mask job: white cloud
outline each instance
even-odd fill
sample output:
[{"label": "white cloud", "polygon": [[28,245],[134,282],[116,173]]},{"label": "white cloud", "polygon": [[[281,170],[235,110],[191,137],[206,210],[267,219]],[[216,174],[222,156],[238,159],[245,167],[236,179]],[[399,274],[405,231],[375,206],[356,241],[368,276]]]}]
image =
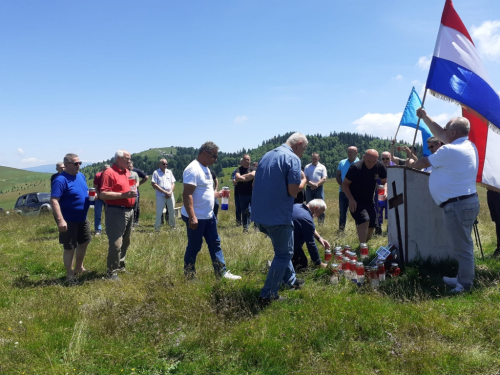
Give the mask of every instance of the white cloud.
[{"label": "white cloud", "polygon": [[234,120],[234,124],[240,124],[249,120],[249,117],[245,115],[239,115],[241,116],[237,116]]},{"label": "white cloud", "polygon": [[[353,121],[353,125],[356,125],[355,131],[362,134],[369,134],[384,139],[392,139],[395,135],[402,116],[402,112],[397,113],[387,113],[383,114],[377,113],[368,113],[360,118]],[[404,141],[412,143],[415,133],[415,129],[407,127],[400,127],[397,137],[397,141]],[[445,113],[434,116],[431,115],[433,120],[442,126],[444,126],[448,120],[461,115],[459,107],[453,114],[447,114]],[[417,135],[416,143],[421,143],[421,137]]]},{"label": "white cloud", "polygon": [[490,60],[500,62],[500,21],[496,20],[491,21],[487,21],[483,22],[479,27],[472,26],[471,30],[472,38],[476,43],[478,50],[479,54],[483,57]]},{"label": "white cloud", "polygon": [[18,148],[17,151],[17,153],[20,154],[18,155],[22,157],[24,156],[24,152],[22,148]]},{"label": "white cloud", "polygon": [[397,75],[396,77],[392,77],[393,80],[403,80],[404,77],[401,75]]},{"label": "white cloud", "polygon": [[34,157],[29,157],[31,158],[25,158],[21,160],[21,162],[26,163],[36,163],[34,162],[39,163],[44,162],[46,161],[42,159],[38,159]]},{"label": "white cloud", "polygon": [[429,70],[431,62],[431,55],[427,55],[429,56],[424,56],[420,57],[416,65],[422,70],[427,71],[425,70]]}]

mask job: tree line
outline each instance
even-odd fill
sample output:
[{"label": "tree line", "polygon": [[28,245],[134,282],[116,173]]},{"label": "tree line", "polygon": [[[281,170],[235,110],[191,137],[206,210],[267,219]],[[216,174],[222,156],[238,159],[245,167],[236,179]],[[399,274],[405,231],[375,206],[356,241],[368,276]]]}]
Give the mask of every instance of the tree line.
[{"label": "tree line", "polygon": [[[376,149],[379,153],[390,150],[390,139],[381,139],[370,135],[346,132],[331,132],[327,137],[319,134],[307,136],[309,143],[308,147],[302,158],[302,165],[310,164],[310,154],[317,151],[320,155],[320,161],[327,169],[329,178],[334,178],[339,161],[347,157],[346,151],[349,146],[356,146],[360,157],[369,149]],[[187,165],[198,156],[198,149],[191,147],[177,147],[167,152],[162,149],[157,149],[140,152],[131,155],[135,167],[150,175],[158,168],[159,160],[165,157],[168,161],[168,167],[173,173],[177,181],[182,181],[182,174]],[[223,168],[232,167],[237,167],[241,158],[244,154],[250,154],[252,161],[258,161],[267,152],[284,143],[293,132],[289,132],[282,135],[278,135],[265,141],[258,147],[254,149],[242,149],[233,153],[219,152],[217,162],[211,167],[219,178],[224,176]],[[87,166],[81,170],[89,181],[93,179],[95,174],[101,170],[104,164],[112,165],[114,157],[105,161]],[[422,150],[420,145],[416,145],[417,154],[421,154]],[[409,145],[400,141],[399,144]],[[400,158],[406,155],[399,154]]]}]

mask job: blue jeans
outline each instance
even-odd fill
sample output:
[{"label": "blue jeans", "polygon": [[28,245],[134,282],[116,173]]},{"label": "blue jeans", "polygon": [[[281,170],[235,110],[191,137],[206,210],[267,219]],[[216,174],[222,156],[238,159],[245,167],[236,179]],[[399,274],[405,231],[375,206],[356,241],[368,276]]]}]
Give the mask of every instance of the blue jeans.
[{"label": "blue jeans", "polygon": [[[374,204],[376,213],[377,215],[377,222],[379,227],[382,227],[383,222],[384,218],[384,211],[385,213],[385,218],[387,221],[387,214],[388,216],[387,209],[387,200],[382,201],[376,200]],[[379,197],[375,198],[378,199],[378,198]]]},{"label": "blue jeans", "polygon": [[189,219],[182,215],[182,220],[186,223],[188,242],[184,258],[184,273],[188,276],[196,272],[195,265],[197,255],[201,249],[204,237],[207,244],[214,269],[216,277],[220,278],[227,272],[224,258],[222,250],[220,246],[220,238],[217,231],[217,221],[215,217],[208,219],[198,219],[198,225],[197,229],[193,230],[189,228]]},{"label": "blue jeans", "polygon": [[339,229],[342,230],[345,228],[347,216],[347,212],[349,208],[349,201],[347,197],[344,192],[339,192],[339,213],[340,211],[339,220]]},{"label": "blue jeans", "polygon": [[250,222],[250,213],[249,208],[252,196],[250,195],[238,195],[240,210],[241,210],[242,222],[244,229],[248,230]]},{"label": "blue jeans", "polygon": [[258,223],[257,226],[261,232],[269,236],[272,242],[275,254],[269,270],[267,276],[264,286],[261,291],[260,298],[266,298],[273,299],[278,297],[278,290],[283,283],[290,286],[295,282],[296,278],[295,271],[291,261],[294,251],[293,225],[277,225],[271,226],[263,225]]},{"label": "blue jeans", "polygon": [[94,203],[94,228],[96,232],[97,232],[102,230],[101,223],[102,210],[105,202],[99,199],[96,199]]},{"label": "blue jeans", "polygon": [[[313,190],[308,186],[306,188],[306,203],[309,203],[311,200],[316,199],[320,199],[324,200],[324,191],[323,186],[318,187],[317,189]],[[318,222],[320,223],[324,223],[325,218],[325,214],[323,212],[318,218]]]},{"label": "blue jeans", "polygon": [[444,214],[444,220],[448,233],[448,237],[450,242],[452,255],[458,260],[459,266],[457,280],[467,291],[472,287],[475,274],[474,245],[471,234],[474,222],[479,212],[479,198],[475,196],[462,201],[449,203],[443,208]]}]

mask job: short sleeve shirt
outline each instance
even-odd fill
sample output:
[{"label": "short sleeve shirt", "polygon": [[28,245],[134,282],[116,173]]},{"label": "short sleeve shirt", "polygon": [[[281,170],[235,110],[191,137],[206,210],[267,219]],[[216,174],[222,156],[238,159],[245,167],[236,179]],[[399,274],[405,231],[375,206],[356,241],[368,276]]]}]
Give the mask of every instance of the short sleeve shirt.
[{"label": "short sleeve shirt", "polygon": [[252,219],[256,222],[265,225],[293,225],[292,214],[294,201],[294,197],[288,194],[288,184],[300,184],[301,180],[301,162],[297,155],[295,155],[289,145],[284,144],[270,151],[263,156],[258,165],[254,182],[252,198]]},{"label": "short sleeve shirt", "polygon": [[305,175],[310,182],[316,183],[327,176],[327,172],[326,168],[323,164],[319,163],[316,166],[311,163],[307,165],[306,166],[304,170]]},{"label": "short sleeve shirt", "polygon": [[[183,183],[189,185],[195,186],[195,189],[192,195],[193,201],[193,208],[197,219],[211,219],[213,215],[214,199],[215,201],[212,175],[208,167],[204,167],[198,160],[193,160],[186,168],[183,173]],[[186,217],[189,217],[184,205],[181,210],[181,214]]]},{"label": "short sleeve shirt", "polygon": [[80,172],[75,176],[69,174],[64,171],[57,176],[52,183],[51,192],[51,197],[59,198],[59,204],[64,220],[68,222],[85,222],[90,203],[88,196],[88,188],[85,176]]},{"label": "short sleeve shirt", "polygon": [[358,204],[368,204],[373,203],[374,195],[378,179],[387,179],[387,171],[385,166],[381,161],[377,161],[375,165],[370,169],[365,166],[364,161],[359,161],[352,164],[345,176],[351,183],[349,187],[352,195]]},{"label": "short sleeve shirt", "polygon": [[[119,168],[115,163],[109,168],[103,172],[102,176],[101,191],[104,192],[108,191],[113,192],[125,193],[130,191],[130,188],[128,180],[130,176],[130,171],[127,169],[123,170]],[[133,207],[135,203],[135,198],[120,198],[122,199],[110,200],[105,200],[106,204],[116,206]]]},{"label": "short sleeve shirt", "polygon": [[[343,181],[347,172],[352,164],[359,161],[359,158],[356,158],[354,162],[352,163],[348,160],[350,159],[344,159],[340,161],[337,170],[339,170],[341,173],[341,181]],[[340,193],[342,190],[340,185],[339,189]]]},{"label": "short sleeve shirt", "polygon": [[429,190],[436,204],[439,205],[449,199],[465,195],[469,195],[477,192],[476,187],[476,178],[478,170],[478,155],[477,150],[474,144],[468,140],[468,137],[462,137],[457,139],[450,144],[443,145],[433,154],[427,158],[432,166],[432,172],[429,177]]},{"label": "short sleeve shirt", "polygon": [[[159,167],[153,174],[152,178],[152,182],[158,185],[162,189],[167,191],[171,191],[173,183],[177,181],[176,180],[171,171],[167,169],[165,170],[165,174]],[[164,194],[155,189],[156,195],[156,196],[160,197],[165,195]]]}]

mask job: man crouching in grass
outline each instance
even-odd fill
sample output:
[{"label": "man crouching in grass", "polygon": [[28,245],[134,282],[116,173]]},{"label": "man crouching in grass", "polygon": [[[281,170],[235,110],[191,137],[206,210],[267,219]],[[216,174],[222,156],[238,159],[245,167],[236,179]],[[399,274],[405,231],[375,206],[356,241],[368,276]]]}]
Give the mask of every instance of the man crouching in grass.
[{"label": "man crouching in grass", "polygon": [[[75,275],[84,271],[83,262],[86,252],[87,247],[91,239],[90,225],[87,219],[87,214],[89,207],[88,189],[85,177],[79,170],[82,163],[76,154],[67,154],[64,158],[65,170],[60,173],[52,182],[50,203],[59,231],[59,242],[64,246],[63,259],[67,274],[66,282],[71,285],[76,283]],[[72,267],[75,250],[76,248],[76,258],[74,271]]]}]

